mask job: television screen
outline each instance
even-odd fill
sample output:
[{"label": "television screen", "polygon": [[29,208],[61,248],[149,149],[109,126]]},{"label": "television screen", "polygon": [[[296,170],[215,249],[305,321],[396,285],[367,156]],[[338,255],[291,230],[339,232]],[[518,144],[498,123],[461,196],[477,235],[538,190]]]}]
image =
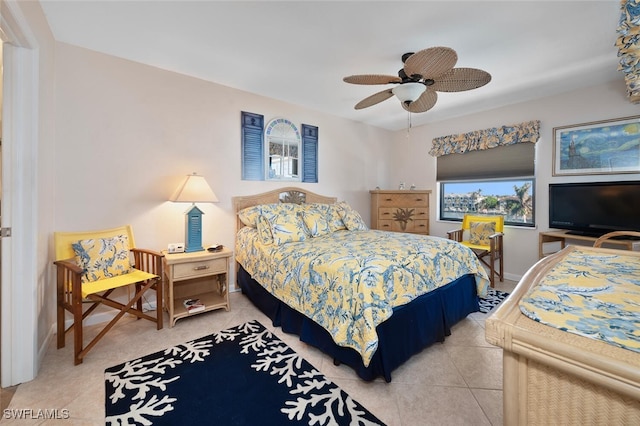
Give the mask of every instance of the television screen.
[{"label": "television screen", "polygon": [[627,230],[640,231],[640,181],[624,181],[620,182],[594,182],[559,184],[549,184],[549,227],[554,228],[565,229],[581,235],[598,236],[611,231]]}]

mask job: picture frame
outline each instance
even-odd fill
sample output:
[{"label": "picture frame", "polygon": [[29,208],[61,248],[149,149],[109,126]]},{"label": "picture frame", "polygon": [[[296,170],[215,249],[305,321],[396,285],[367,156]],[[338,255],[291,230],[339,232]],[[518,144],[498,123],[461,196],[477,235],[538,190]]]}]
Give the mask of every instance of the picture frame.
[{"label": "picture frame", "polygon": [[622,118],[605,120],[573,125],[557,127],[553,128],[553,176],[600,174],[640,173],[640,115]]}]

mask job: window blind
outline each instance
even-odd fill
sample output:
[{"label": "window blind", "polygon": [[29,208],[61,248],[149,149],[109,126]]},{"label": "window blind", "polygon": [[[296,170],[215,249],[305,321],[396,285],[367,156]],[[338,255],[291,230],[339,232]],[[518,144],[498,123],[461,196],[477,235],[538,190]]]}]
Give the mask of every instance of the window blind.
[{"label": "window blind", "polygon": [[535,170],[535,143],[519,143],[518,144],[501,146],[485,150],[443,155],[437,158],[437,181],[456,180],[480,180],[504,178],[534,176]]}]

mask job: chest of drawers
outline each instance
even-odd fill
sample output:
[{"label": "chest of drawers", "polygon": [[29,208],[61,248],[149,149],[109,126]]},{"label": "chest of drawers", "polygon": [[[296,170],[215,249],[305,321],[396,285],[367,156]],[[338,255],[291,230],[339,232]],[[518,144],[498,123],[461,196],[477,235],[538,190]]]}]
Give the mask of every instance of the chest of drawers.
[{"label": "chest of drawers", "polygon": [[405,232],[429,235],[429,204],[430,190],[370,190],[371,198],[371,229],[385,230],[396,232]]}]

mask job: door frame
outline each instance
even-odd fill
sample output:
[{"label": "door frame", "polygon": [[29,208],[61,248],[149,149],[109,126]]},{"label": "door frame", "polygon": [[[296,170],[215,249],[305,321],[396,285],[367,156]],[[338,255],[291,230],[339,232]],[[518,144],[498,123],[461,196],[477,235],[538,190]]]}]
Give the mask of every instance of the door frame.
[{"label": "door frame", "polygon": [[37,292],[38,246],[36,237],[38,228],[37,205],[37,166],[39,115],[39,76],[38,43],[17,1],[13,0],[0,0],[0,36],[3,42],[3,75],[2,200],[0,204],[2,227],[11,229],[11,238],[1,238],[1,263],[0,290],[2,294],[0,333],[0,386],[6,387],[32,380],[37,374],[39,365],[38,340],[38,312],[43,311]]}]

